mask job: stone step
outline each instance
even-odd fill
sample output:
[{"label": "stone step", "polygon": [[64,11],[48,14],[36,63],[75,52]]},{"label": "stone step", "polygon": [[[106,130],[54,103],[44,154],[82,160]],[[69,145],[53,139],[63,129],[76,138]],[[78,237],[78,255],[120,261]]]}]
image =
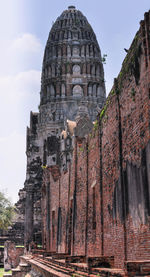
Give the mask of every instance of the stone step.
[{"label": "stone step", "polygon": [[37,268],[41,268],[47,272],[49,272],[50,276],[59,276],[63,277],[68,276],[81,277],[81,276],[86,277],[94,277],[99,276],[104,277],[108,276],[113,277],[128,277],[124,275],[126,274],[123,270],[111,268],[91,268],[90,273],[89,270],[88,265],[85,263],[67,263],[66,265],[66,261],[63,259],[58,260],[51,257],[46,257],[45,259],[40,256],[35,256],[30,259],[28,259],[28,260],[31,265],[35,265]]},{"label": "stone step", "polygon": [[64,267],[66,266],[64,265],[62,265],[56,264],[52,262],[47,262],[46,260],[46,264],[52,268],[57,269],[55,270],[61,271],[67,274],[71,274],[69,273],[73,274],[74,273],[74,269]]},{"label": "stone step", "polygon": [[3,277],[11,277],[13,275],[10,273],[5,273],[4,272]]},{"label": "stone step", "polygon": [[94,275],[94,274],[89,275],[87,272],[79,271],[72,270],[72,269],[67,267],[66,269],[65,265],[64,263],[64,267],[61,267],[55,264],[54,266],[53,261],[55,260],[50,261],[52,262],[45,261],[45,265],[49,265],[51,269],[55,270],[61,273],[65,273],[70,276],[79,277],[83,276],[84,277],[96,277],[97,275],[98,274]]},{"label": "stone step", "polygon": [[93,267],[98,267],[102,268],[100,267],[107,268],[114,268],[114,256],[98,256],[96,257],[88,257],[86,258],[86,262],[88,266],[89,269]]},{"label": "stone step", "polygon": [[[77,275],[78,276],[82,276],[87,277],[90,275],[88,273],[81,271],[75,271],[75,277]],[[96,276],[94,275],[93,275],[94,277]],[[91,274],[90,276],[91,277]]]},{"label": "stone step", "polygon": [[[95,275],[94,273],[89,275],[89,273],[87,272],[85,272],[85,266],[87,270],[87,265],[82,263],[81,262],[79,266],[76,265],[78,264],[75,264],[76,268],[81,269],[79,270],[75,270],[75,267],[74,269],[73,264],[67,264],[66,266],[65,260],[61,260],[61,263],[60,260],[49,259],[51,258],[49,256],[48,260],[46,257],[45,262],[45,264],[50,266],[51,268],[55,269],[60,272],[63,272],[62,269],[65,270],[65,274],[66,272],[69,276],[82,277],[80,276],[86,277],[91,276],[89,277],[94,277],[98,276],[97,273]],[[59,264],[60,262],[61,266]],[[84,267],[84,272],[83,270]]]},{"label": "stone step", "polygon": [[150,276],[150,260],[138,260],[140,261],[134,260],[136,261],[126,261],[126,269],[128,273],[128,275],[132,277],[137,276]]},{"label": "stone step", "polygon": [[[67,263],[66,265],[65,260],[56,260],[52,259],[49,257],[50,258],[46,258],[46,263],[50,263],[52,266],[57,265],[56,269],[58,269],[58,265],[59,267],[61,264],[61,269],[63,266],[63,268],[67,266],[67,269],[72,268],[70,269],[74,269],[74,274],[76,277],[76,274],[80,276],[89,276],[88,269],[88,267],[86,263]],[[97,268],[93,268],[91,273],[90,276],[96,276],[100,273],[101,275],[99,276],[105,275],[105,276],[110,274],[112,276],[117,276],[119,277],[124,276],[124,271],[115,269],[110,269],[104,268],[106,269]]]},{"label": "stone step", "polygon": [[28,256],[20,256],[20,263],[23,264],[29,264],[26,262],[34,256],[30,255]]},{"label": "stone step", "polygon": [[53,257],[46,257],[45,259],[46,261],[51,262],[58,265],[62,266],[66,266],[66,262],[65,259],[60,259],[60,260],[52,258]]},{"label": "stone step", "polygon": [[40,272],[42,269],[45,273],[46,271],[47,276],[49,276],[48,274],[50,274],[50,276],[56,277],[68,277],[68,275],[71,276],[73,276],[73,274],[69,275],[70,274],[65,274],[64,272],[60,272],[56,269],[54,269],[48,266],[37,261],[33,259],[32,258],[29,262],[30,264],[37,267],[38,268],[40,268]]},{"label": "stone step", "polygon": [[23,256],[20,256],[20,263],[25,264],[26,263],[27,264],[24,259]]},{"label": "stone step", "polygon": [[26,263],[21,263],[20,262],[19,267],[22,272],[27,272],[25,273],[29,272],[31,266]]},{"label": "stone step", "polygon": [[104,277],[107,276],[112,276],[125,277],[125,273],[124,271],[120,269],[110,268],[92,268],[90,272],[94,274],[94,273],[97,274],[98,274],[103,277],[104,275]]},{"label": "stone step", "polygon": [[86,262],[86,256],[80,255],[82,256],[71,256],[65,257],[66,264],[67,263],[75,263],[80,262],[81,263]]},{"label": "stone step", "polygon": [[71,263],[66,265],[69,267],[73,267],[76,271],[87,272],[88,272],[88,267],[86,263]]},{"label": "stone step", "polygon": [[66,274],[73,274],[74,272],[75,271],[69,268],[66,268],[64,264],[64,266],[56,264],[53,263],[53,259],[52,261],[43,260],[43,259],[34,258],[34,260],[35,260],[47,266],[48,266],[53,269],[63,273]]},{"label": "stone step", "polygon": [[12,269],[12,276],[15,277],[24,277],[25,275],[26,274],[23,275],[19,267],[18,267],[14,269]]},{"label": "stone step", "polygon": [[24,277],[27,273],[27,271],[28,273],[30,269],[30,265],[24,264],[19,264],[19,266],[17,268],[13,269],[12,270],[12,276],[15,277]]},{"label": "stone step", "polygon": [[85,277],[100,277],[100,275],[95,274],[91,274],[79,271],[76,271],[75,273],[75,277],[82,277],[80,276]]}]

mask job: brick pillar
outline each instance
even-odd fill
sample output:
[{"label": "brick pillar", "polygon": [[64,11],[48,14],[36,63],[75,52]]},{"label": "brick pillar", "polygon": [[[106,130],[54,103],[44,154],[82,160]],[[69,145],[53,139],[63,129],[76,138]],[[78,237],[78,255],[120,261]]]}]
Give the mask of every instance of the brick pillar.
[{"label": "brick pillar", "polygon": [[46,188],[46,197],[45,195],[46,199],[46,238],[47,242],[46,247],[47,251],[50,251],[50,184],[48,181]]}]

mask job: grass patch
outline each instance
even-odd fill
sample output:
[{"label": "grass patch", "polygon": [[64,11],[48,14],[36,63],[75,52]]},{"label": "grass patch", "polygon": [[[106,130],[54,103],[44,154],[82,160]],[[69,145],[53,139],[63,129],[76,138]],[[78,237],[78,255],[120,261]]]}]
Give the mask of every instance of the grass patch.
[{"label": "grass patch", "polygon": [[[16,245],[16,248],[24,248],[24,245]],[[4,248],[4,246],[0,245],[0,248]]]},{"label": "grass patch", "polygon": [[[3,274],[6,273],[6,271],[4,271],[4,268],[0,268],[0,277],[3,277]],[[8,274],[9,272],[9,274],[13,272],[10,270],[11,271],[7,271]]]}]

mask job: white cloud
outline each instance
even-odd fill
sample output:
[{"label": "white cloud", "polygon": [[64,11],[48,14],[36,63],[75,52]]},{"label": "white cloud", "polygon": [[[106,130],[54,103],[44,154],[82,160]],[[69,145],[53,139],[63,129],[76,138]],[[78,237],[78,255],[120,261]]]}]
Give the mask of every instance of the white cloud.
[{"label": "white cloud", "polygon": [[25,138],[24,134],[20,134],[15,131],[13,133],[6,137],[0,138],[0,151],[1,155],[0,164],[1,171],[0,178],[0,190],[6,192],[13,202],[16,202],[19,189],[23,187],[23,183],[25,179],[26,166],[25,147]]},{"label": "white cloud", "polygon": [[38,38],[32,34],[27,33],[15,38],[4,37],[1,39],[0,50],[0,127],[0,189],[6,189],[9,196],[11,196],[14,202],[16,201],[19,188],[22,188],[25,180],[26,157],[25,155],[26,133],[26,128],[29,124],[30,112],[31,110],[36,111],[41,98],[39,94],[40,88],[41,72],[39,69],[41,68],[43,52],[41,44]]},{"label": "white cloud", "polygon": [[26,71],[33,69],[36,70],[40,68],[41,68],[43,55],[43,48],[41,44],[39,39],[34,35],[29,33],[25,33],[16,38],[16,37],[10,40],[11,39],[6,38],[2,39],[0,46],[0,76],[10,75],[15,74],[19,72]]},{"label": "white cloud", "polygon": [[14,129],[23,130],[25,124],[28,124],[30,110],[37,110],[40,99],[39,93],[40,89],[40,81],[41,75],[40,71],[31,70],[26,72],[21,72],[16,75],[12,76],[0,77],[0,127],[1,125],[0,132],[0,137],[4,135],[4,136],[10,134]]},{"label": "white cloud", "polygon": [[36,111],[40,100],[39,89],[40,91],[40,85],[41,71],[31,70],[26,72],[21,72],[15,75],[0,77],[0,141],[0,172],[1,170],[0,179],[0,190],[6,188],[8,195],[12,198],[14,202],[17,200],[17,196],[19,189],[23,187],[23,184],[25,180],[25,175],[26,161],[25,152],[26,128],[29,124],[30,110]]},{"label": "white cloud", "polygon": [[42,47],[42,46],[38,38],[32,34],[28,33],[25,33],[23,34],[19,37],[14,40],[12,44],[12,47],[13,49],[18,51],[18,50],[22,52],[22,53],[25,52],[39,53],[41,51]]}]

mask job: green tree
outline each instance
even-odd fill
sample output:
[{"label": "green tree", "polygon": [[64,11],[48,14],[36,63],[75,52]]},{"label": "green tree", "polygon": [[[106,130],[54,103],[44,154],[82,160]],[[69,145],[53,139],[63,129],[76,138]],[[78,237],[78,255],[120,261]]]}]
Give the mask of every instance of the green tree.
[{"label": "green tree", "polygon": [[5,193],[0,192],[0,229],[5,230],[12,224],[12,220],[14,213],[14,207],[10,201],[4,194]]}]

